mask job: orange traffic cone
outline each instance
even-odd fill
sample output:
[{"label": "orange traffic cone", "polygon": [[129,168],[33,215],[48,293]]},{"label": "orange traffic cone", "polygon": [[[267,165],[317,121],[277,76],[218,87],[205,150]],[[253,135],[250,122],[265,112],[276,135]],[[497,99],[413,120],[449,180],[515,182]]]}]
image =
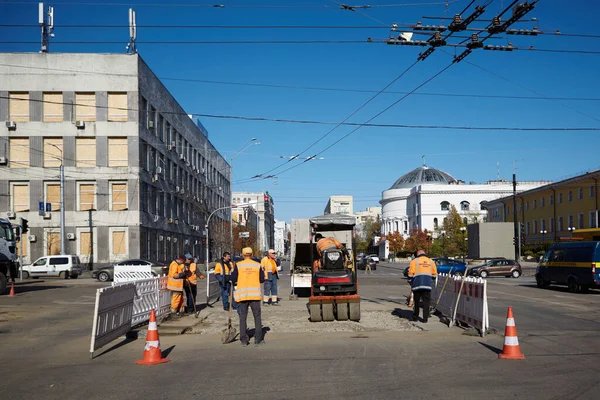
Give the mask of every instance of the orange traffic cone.
[{"label": "orange traffic cone", "polygon": [[511,305],[508,309],[506,325],[505,330],[505,337],[503,351],[498,357],[504,359],[525,359],[525,356],[521,353],[517,335],[516,327]]},{"label": "orange traffic cone", "polygon": [[159,336],[157,328],[156,317],[154,309],[152,309],[150,315],[150,319],[146,338],[146,342],[143,357],[144,359],[136,361],[136,364],[152,365],[169,362],[171,360],[162,357],[162,352],[160,348]]},{"label": "orange traffic cone", "polygon": [[16,295],[15,296],[14,282],[12,282],[11,287],[9,294],[9,297],[15,297]]}]

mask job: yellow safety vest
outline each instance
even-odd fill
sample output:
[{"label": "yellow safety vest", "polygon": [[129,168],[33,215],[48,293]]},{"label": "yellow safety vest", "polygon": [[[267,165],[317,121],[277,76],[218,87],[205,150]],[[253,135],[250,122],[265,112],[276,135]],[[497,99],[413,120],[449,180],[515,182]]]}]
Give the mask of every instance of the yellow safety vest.
[{"label": "yellow safety vest", "polygon": [[190,265],[187,279],[190,284],[196,285],[197,283],[197,277],[196,270],[197,272],[197,267],[195,263],[190,263]]},{"label": "yellow safety vest", "polygon": [[265,278],[268,278],[268,273],[276,274],[277,272],[277,265],[275,260],[271,259],[267,256],[265,256],[261,261],[261,265],[264,269],[265,271]]},{"label": "yellow safety vest", "polygon": [[174,278],[183,271],[184,265],[182,264],[178,264],[175,260],[170,264],[169,269],[167,288],[169,290],[183,292],[183,279],[179,278]]},{"label": "yellow safety vest", "polygon": [[236,289],[234,293],[235,302],[256,300],[260,301],[262,298],[260,278],[261,269],[261,265],[252,259],[245,259],[237,263],[238,276]]}]

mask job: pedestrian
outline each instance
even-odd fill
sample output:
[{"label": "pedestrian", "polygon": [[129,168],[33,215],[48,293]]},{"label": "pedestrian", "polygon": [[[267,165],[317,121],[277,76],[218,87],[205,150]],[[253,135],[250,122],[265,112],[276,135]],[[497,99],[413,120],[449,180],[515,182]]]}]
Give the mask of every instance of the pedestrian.
[{"label": "pedestrian", "polygon": [[174,316],[180,316],[183,311],[184,313],[183,288],[183,281],[187,274],[184,256],[180,256],[170,264],[168,276],[167,289],[171,291],[172,296],[171,303],[171,314]]},{"label": "pedestrian", "polygon": [[195,308],[197,293],[197,278],[203,279],[206,277],[198,269],[193,257],[189,252],[185,256],[186,273],[186,277],[184,282],[184,289],[186,297],[186,312],[191,314],[195,312]]},{"label": "pedestrian", "polygon": [[[221,291],[221,299],[224,310],[229,311],[229,304],[231,285],[231,274],[234,268],[234,264],[231,260],[231,254],[227,251],[222,254],[221,259],[216,263],[214,272],[215,276],[219,283]],[[237,305],[235,302],[231,305],[234,310],[237,310]]]},{"label": "pedestrian", "polygon": [[249,337],[247,331],[247,320],[248,308],[252,308],[255,324],[255,329],[254,342],[256,346],[260,346],[265,345],[262,327],[261,314],[261,285],[265,280],[265,272],[259,263],[252,259],[252,250],[249,246],[242,250],[243,260],[237,263],[236,267],[233,271],[231,278],[233,283],[237,285],[234,296],[235,300],[238,304],[238,311],[240,323],[240,337],[241,345],[245,347],[249,345]]},{"label": "pedestrian", "polygon": [[365,266],[365,274],[369,274],[367,273],[373,274],[373,272],[371,266],[371,262],[372,262],[370,257],[366,256],[365,261],[366,265]]},{"label": "pedestrian", "polygon": [[433,279],[437,278],[437,271],[435,262],[428,257],[423,249],[418,249],[415,258],[410,262],[408,276],[412,288],[412,292],[414,296],[414,308],[412,317],[413,321],[417,321],[419,316],[419,310],[421,299],[423,302],[423,315],[422,322],[427,323],[429,315]]},{"label": "pedestrian", "polygon": [[267,255],[261,261],[261,265],[265,272],[264,292],[263,299],[263,305],[272,305],[279,306],[277,288],[278,274],[277,267],[276,254],[273,249],[269,249]]}]

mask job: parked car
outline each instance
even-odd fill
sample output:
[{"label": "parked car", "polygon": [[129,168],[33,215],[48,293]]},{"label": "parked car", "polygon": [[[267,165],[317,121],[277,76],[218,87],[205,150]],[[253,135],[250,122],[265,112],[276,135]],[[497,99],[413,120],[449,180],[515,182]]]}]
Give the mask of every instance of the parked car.
[{"label": "parked car", "polygon": [[83,273],[83,268],[77,255],[54,255],[39,258],[30,265],[23,265],[23,278],[26,279],[30,277],[35,278],[56,276],[64,279],[71,278],[76,279]]},{"label": "parked car", "polygon": [[431,259],[436,263],[436,268],[438,273],[442,273],[460,276],[464,275],[466,270],[466,264],[461,261],[447,258],[443,257],[438,257],[440,258],[435,258]]},{"label": "parked car", "polygon": [[481,265],[469,269],[468,275],[486,278],[489,276],[501,276],[517,278],[522,275],[522,270],[521,266],[517,261],[508,259],[492,259]]},{"label": "parked car", "polygon": [[381,262],[380,261],[379,257],[377,256],[379,255],[373,254],[369,254],[371,255],[367,256],[377,263]]},{"label": "parked car", "polygon": [[167,275],[170,268],[166,265],[147,260],[139,259],[132,259],[119,262],[107,267],[95,270],[92,273],[92,278],[95,278],[102,282],[112,281],[114,277],[114,268],[116,265],[123,266],[121,265],[140,266],[151,266],[152,274],[155,276]]},{"label": "parked car", "polygon": [[377,266],[377,262],[373,260],[370,256],[363,255],[359,261],[356,264],[357,269],[361,270],[365,270],[368,262],[372,270],[376,270]]}]

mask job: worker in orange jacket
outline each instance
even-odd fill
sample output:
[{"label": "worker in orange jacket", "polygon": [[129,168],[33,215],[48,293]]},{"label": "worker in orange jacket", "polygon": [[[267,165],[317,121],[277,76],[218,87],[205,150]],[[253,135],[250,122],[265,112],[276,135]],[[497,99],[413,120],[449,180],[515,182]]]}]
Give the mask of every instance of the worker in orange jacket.
[{"label": "worker in orange jacket", "polygon": [[189,269],[186,265],[184,256],[180,256],[170,264],[168,276],[167,289],[172,292],[171,309],[172,316],[173,315],[179,316],[184,310],[183,291],[184,279],[187,276]]},{"label": "worker in orange jacket", "polygon": [[337,249],[341,250],[345,256],[345,264],[347,264],[349,260],[350,256],[347,250],[343,244],[333,237],[325,237],[319,233],[315,235],[317,251],[319,258],[321,258],[324,251]]},{"label": "worker in orange jacket", "polygon": [[272,305],[279,306],[277,288],[278,273],[277,268],[276,255],[274,249],[269,249],[267,255],[261,261],[261,265],[265,272],[264,292],[263,299],[263,305]]},{"label": "worker in orange jacket", "polygon": [[197,293],[197,278],[203,279],[205,278],[204,274],[200,273],[195,262],[194,263],[193,256],[188,252],[185,256],[185,264],[187,267],[184,284],[184,289],[186,296],[186,312],[191,313],[195,312],[195,308]]},{"label": "worker in orange jacket", "polygon": [[427,324],[431,299],[431,293],[433,281],[437,276],[437,270],[435,262],[428,257],[424,250],[420,249],[416,252],[416,257],[409,264],[408,276],[414,298],[413,321],[417,321],[419,315],[420,301],[423,300],[423,315],[422,322]]}]

